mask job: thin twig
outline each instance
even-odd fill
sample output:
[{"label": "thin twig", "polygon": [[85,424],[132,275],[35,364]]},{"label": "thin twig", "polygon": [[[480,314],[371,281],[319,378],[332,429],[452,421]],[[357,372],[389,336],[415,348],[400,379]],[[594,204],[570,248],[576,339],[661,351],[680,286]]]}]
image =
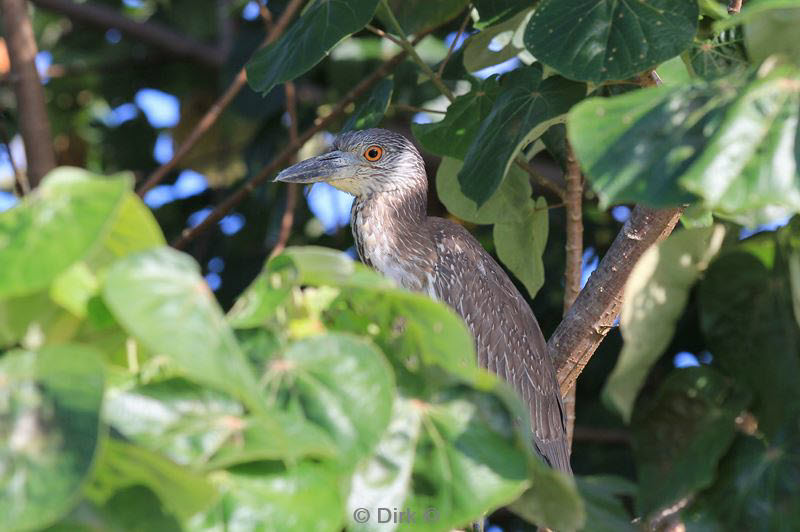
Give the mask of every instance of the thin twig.
[{"label": "thin twig", "polygon": [[437,73],[437,74],[441,80],[445,68],[451,57],[459,40],[464,32],[467,24],[471,17],[471,8],[468,7],[465,16],[459,29],[449,48],[447,53],[444,59],[441,63]]},{"label": "thin twig", "polygon": [[401,40],[390,34],[368,23],[365,27],[367,30],[382,38],[385,38],[398,46],[402,48],[403,44]]},{"label": "thin twig", "polygon": [[[583,176],[571,146],[567,143],[567,167],[565,175],[566,195],[565,193],[566,213],[565,274],[565,289],[563,303],[563,314],[565,315],[578,297],[582,273],[583,231],[582,210],[583,188]],[[567,439],[570,449],[572,445],[575,419],[576,397],[574,385],[564,397],[567,425]]]},{"label": "thin twig", "polygon": [[[298,184],[289,183],[287,187],[286,206],[282,216],[278,240],[269,257],[277,256],[285,247],[291,233],[297,201],[298,191]],[[290,120],[289,128],[290,138],[290,143],[295,144],[298,138],[298,129],[295,84],[290,81],[285,83],[286,106]]]},{"label": "thin twig", "polygon": [[187,58],[213,68],[219,68],[224,64],[225,58],[224,50],[205,44],[190,37],[177,32],[164,25],[154,21],[138,22],[119,13],[116,9],[100,4],[74,2],[70,0],[31,0],[35,5],[64,15],[75,21],[92,25],[104,29],[114,28],[140,42],[156,47],[172,55]]},{"label": "thin twig", "polygon": [[437,110],[422,108],[404,104],[398,104],[392,104],[391,107],[399,111],[418,113],[446,114],[446,111]]},{"label": "thin twig", "polygon": [[[246,70],[244,65],[237,74],[233,81],[223,94],[209,109],[192,130],[186,139],[175,152],[172,158],[154,171],[147,180],[136,192],[143,197],[146,192],[161,182],[177,164],[194,146],[199,140],[211,127],[234,98],[246,84]],[[292,0],[268,35],[262,46],[272,43],[283,33],[289,22],[300,7],[304,0]]]},{"label": "thin twig", "polygon": [[25,0],[0,0],[7,50],[11,65],[11,73],[17,105],[17,117],[19,128],[25,147],[27,166],[26,172],[32,188],[36,187],[43,176],[56,166],[56,162],[49,120],[45,102],[44,92],[35,63],[35,59],[38,51]]},{"label": "thin twig", "polygon": [[582,442],[606,444],[614,444],[631,445],[631,436],[628,430],[608,428],[602,428],[583,426],[575,426],[574,433],[574,442]]},{"label": "thin twig", "polygon": [[267,31],[271,31],[274,23],[274,20],[271,12],[265,3],[261,1],[258,2],[259,8],[259,12],[261,17],[264,22]]},{"label": "thin twig", "polygon": [[[180,237],[173,242],[172,246],[178,249],[182,249],[197,236],[210,228],[242,201],[279,168],[287,163],[291,158],[312,136],[323,129],[341,115],[349,104],[360,97],[376,83],[387,75],[400,63],[405,59],[407,53],[402,51],[382,64],[374,73],[364,79],[342,98],[326,117],[317,119],[312,127],[299,136],[296,142],[290,142],[288,146],[255,176],[249,180],[239,189],[216,207],[212,211],[202,222],[193,228],[184,230]],[[429,32],[423,32],[415,40],[416,42]]]},{"label": "thin twig", "polygon": [[521,168],[526,171],[535,182],[544,188],[549,190],[564,201],[566,197],[566,192],[563,187],[544,176],[535,170],[531,164],[523,157],[520,155],[515,159],[515,163]]},{"label": "thin twig", "polygon": [[381,0],[387,14],[390,23],[400,39],[396,42],[408,53],[410,57],[430,79],[440,92],[448,98],[451,102],[456,98],[438,75],[432,71],[432,70],[419,55],[412,44],[407,39],[401,25],[394,14],[387,0]]},{"label": "thin twig", "polygon": [[730,0],[727,9],[729,14],[733,15],[734,14],[738,14],[740,11],[742,6],[743,0]]}]

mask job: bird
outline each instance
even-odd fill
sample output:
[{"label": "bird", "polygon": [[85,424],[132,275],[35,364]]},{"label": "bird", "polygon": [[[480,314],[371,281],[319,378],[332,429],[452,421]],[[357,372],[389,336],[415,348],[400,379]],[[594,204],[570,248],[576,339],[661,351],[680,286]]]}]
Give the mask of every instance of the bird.
[{"label": "bird", "polygon": [[342,133],[335,137],[330,151],[300,162],[281,171],[275,181],[304,184],[324,182],[355,197],[351,210],[351,227],[360,260],[406,289],[424,293],[448,305],[462,317],[473,335],[479,365],[502,377],[515,389],[529,409],[534,449],[554,469],[571,474],[565,412],[553,364],[543,335],[534,314],[508,275],[466,228],[453,221],[427,215],[428,180],[423,159],[414,144],[403,135],[384,129],[373,128]]}]

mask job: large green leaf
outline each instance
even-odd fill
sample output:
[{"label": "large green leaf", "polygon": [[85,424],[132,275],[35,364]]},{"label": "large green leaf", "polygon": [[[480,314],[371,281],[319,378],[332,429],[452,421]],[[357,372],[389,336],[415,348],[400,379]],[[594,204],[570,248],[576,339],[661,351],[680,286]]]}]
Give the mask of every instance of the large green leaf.
[{"label": "large green leaf", "polygon": [[522,214],[522,222],[499,222],[494,225],[493,236],[498,257],[525,286],[531,298],[535,296],[544,283],[544,266],[542,258],[546,246],[549,229],[548,205],[544,197],[539,197],[535,202],[531,201]]},{"label": "large green leaf", "polygon": [[48,174],[34,193],[17,206],[0,214],[0,263],[3,267],[0,277],[0,298],[29,294],[45,287],[60,273],[88,253],[103,236],[114,219],[114,213],[120,208],[130,184],[128,179],[102,179],[79,168],[59,168]]},{"label": "large green leaf", "polygon": [[754,436],[739,436],[728,455],[720,462],[719,477],[714,486],[702,494],[691,507],[684,511],[682,516],[689,530],[758,530],[788,532],[795,530],[800,526],[800,484],[796,481],[800,474],[800,431],[795,420],[787,424],[786,430],[776,438],[770,441]]},{"label": "large green leaf", "polygon": [[585,505],[586,511],[586,525],[583,530],[594,532],[633,532],[637,530],[631,522],[631,517],[618,495],[633,495],[636,490],[636,485],[622,478],[605,476],[586,476],[576,478],[576,482]]},{"label": "large green leaf", "polygon": [[424,149],[437,155],[452,157],[458,159],[464,159],[472,142],[480,127],[481,123],[488,115],[492,108],[499,89],[497,78],[491,77],[484,81],[477,81],[470,92],[456,98],[448,108],[445,118],[438,122],[427,124],[412,124],[412,131]]},{"label": "large green leaf", "polygon": [[91,468],[101,435],[99,430],[100,412],[103,393],[104,377],[99,353],[87,346],[75,345],[63,345],[55,347],[46,347],[37,353],[17,351],[7,353],[0,358],[0,474],[0,527],[4,530],[23,530],[39,528],[48,525],[67,512],[78,500],[81,488]]},{"label": "large green leaf", "polygon": [[678,231],[665,241],[648,249],[635,266],[626,284],[620,318],[620,329],[625,342],[615,367],[607,381],[603,392],[604,400],[620,413],[626,422],[630,419],[635,400],[652,365],[657,361],[672,339],[677,322],[682,314],[692,286],[720,248],[724,235],[724,227],[718,226],[710,228]]},{"label": "large green leaf", "polygon": [[340,41],[351,34],[362,29],[372,18],[379,0],[316,0],[288,30],[282,37],[272,44],[256,52],[247,65],[247,81],[254,90],[265,93],[271,90],[277,84],[294,79],[312,68]]},{"label": "large green leaf", "polygon": [[508,174],[494,194],[481,206],[477,207],[475,202],[465,196],[461,190],[457,177],[463,166],[461,161],[448,157],[443,157],[438,169],[436,177],[437,196],[447,208],[449,212],[465,221],[478,224],[490,224],[503,222],[511,224],[523,223],[529,210],[534,207],[530,177],[525,171],[515,165],[510,168]]},{"label": "large green leaf", "polygon": [[109,270],[103,292],[104,299],[117,320],[152,352],[168,357],[185,375],[223,390],[243,400],[248,408],[256,412],[263,409],[263,403],[253,370],[249,365],[208,286],[200,275],[198,265],[189,257],[167,247],[132,255],[116,262]]},{"label": "large green leaf", "polygon": [[525,145],[536,139],[585,95],[585,85],[556,76],[542,78],[542,68],[539,63],[510,72],[501,82],[501,88],[490,113],[482,123],[467,152],[462,170],[458,176],[464,194],[475,201],[479,206],[486,202],[500,185],[515,157]]},{"label": "large green leaf", "polygon": [[525,45],[536,58],[569,78],[597,83],[609,80],[622,80],[653,67],[659,63],[677,55],[689,47],[696,32],[699,11],[696,0],[575,0],[568,2],[553,0],[541,0],[525,31]]},{"label": "large green leaf", "polygon": [[579,494],[573,479],[538,462],[532,469],[533,483],[532,487],[525,491],[520,498],[509,505],[509,509],[531,523],[561,531],[571,531],[581,529],[586,522],[586,507]]},{"label": "large green leaf", "polygon": [[795,7],[791,9],[778,9],[754,14],[744,27],[745,43],[751,60],[758,63],[775,54],[780,54],[792,60],[795,65],[800,65],[800,46],[798,42],[796,30],[800,19],[800,3],[795,3]]},{"label": "large green leaf", "polygon": [[633,444],[640,484],[637,500],[638,511],[645,515],[675,503],[682,498],[711,485],[715,477],[718,461],[731,445],[735,431],[735,420],[749,403],[749,395],[736,388],[734,384],[716,371],[707,367],[676,369],[662,384],[656,396],[644,407],[636,411],[633,426]]},{"label": "large green leaf", "polygon": [[270,412],[269,417],[246,416],[241,405],[222,393],[203,388],[181,379],[173,379],[128,389],[111,389],[107,395],[104,416],[105,421],[130,440],[162,453],[178,463],[207,468],[259,460],[278,459],[296,459],[309,455],[319,457],[333,456],[337,451],[326,433],[298,416],[278,411]]},{"label": "large green leaf", "polygon": [[385,78],[380,81],[372,91],[366,100],[358,105],[343,127],[342,132],[372,128],[379,125],[388,107],[391,100],[394,84],[392,78]]},{"label": "large green leaf", "polygon": [[96,503],[103,504],[119,490],[136,485],[144,485],[157,494],[164,507],[172,514],[182,519],[188,519],[211,505],[218,496],[217,490],[204,476],[174,463],[168,459],[148,449],[115,439],[108,439],[104,448],[91,483],[86,489],[87,497]]},{"label": "large green leaf", "polygon": [[569,139],[603,206],[624,202],[641,202],[656,206],[684,204],[699,196],[705,206],[718,214],[748,225],[755,225],[800,210],[800,183],[796,160],[800,145],[795,143],[800,113],[800,71],[792,67],[762,69],[753,79],[726,78],[710,83],[705,82],[637,91],[607,99],[593,98],[579,104],[571,112],[568,121]]},{"label": "large green leaf", "polygon": [[333,469],[324,463],[303,462],[285,466],[262,462],[239,467],[216,474],[215,479],[223,495],[219,503],[210,510],[188,522],[187,529],[199,531],[256,531],[276,530],[290,532],[316,531],[321,532],[342,530],[344,519],[343,481]]},{"label": "large green leaf", "polygon": [[[453,18],[463,11],[470,0],[439,0],[435,1],[425,0],[388,0],[388,4],[392,10],[402,28],[407,34],[418,33],[424,30],[436,27]],[[390,23],[384,8],[381,4],[377,11],[378,18],[393,31],[395,30]]]},{"label": "large green leaf", "polygon": [[[759,430],[770,436],[780,430],[786,420],[800,412],[800,393],[796,385],[800,380],[800,334],[793,310],[791,284],[786,252],[776,241],[773,235],[769,234],[741,244],[737,250],[723,255],[712,264],[699,288],[700,324],[716,363],[725,371],[733,376],[756,396],[751,409],[758,421]],[[797,229],[793,227],[788,229],[796,233]]]},{"label": "large green leaf", "polygon": [[392,370],[382,353],[370,342],[345,334],[326,334],[303,339],[294,343],[278,357],[270,361],[264,379],[269,395],[285,394],[288,401],[299,401],[306,417],[329,432],[341,450],[340,458],[343,463],[354,462],[371,452],[388,426],[395,390]]}]

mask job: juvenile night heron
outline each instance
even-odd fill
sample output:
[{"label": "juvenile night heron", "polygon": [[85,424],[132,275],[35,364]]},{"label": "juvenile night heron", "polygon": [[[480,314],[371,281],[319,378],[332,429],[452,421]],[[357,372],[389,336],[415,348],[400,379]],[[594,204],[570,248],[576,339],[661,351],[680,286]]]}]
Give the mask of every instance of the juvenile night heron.
[{"label": "juvenile night heron", "polygon": [[304,161],[282,171],[275,180],[292,183],[326,182],[355,197],[351,213],[351,224],[358,253],[362,261],[408,289],[424,292],[454,308],[465,320],[474,335],[479,364],[510,382],[529,407],[535,447],[550,465],[562,471],[570,471],[564,411],[554,369],[543,335],[531,310],[504,271],[465,228],[451,221],[426,215],[427,178],[422,157],[412,143],[401,135],[381,128],[340,134],[335,140],[332,151]]}]

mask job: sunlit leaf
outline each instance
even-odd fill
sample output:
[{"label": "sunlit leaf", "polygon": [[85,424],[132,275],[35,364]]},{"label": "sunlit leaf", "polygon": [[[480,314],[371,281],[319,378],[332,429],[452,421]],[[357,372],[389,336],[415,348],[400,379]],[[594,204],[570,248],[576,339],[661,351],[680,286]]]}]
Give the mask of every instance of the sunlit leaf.
[{"label": "sunlit leaf", "polygon": [[648,249],[635,266],[626,284],[620,318],[620,326],[624,344],[614,369],[607,381],[603,393],[604,399],[621,414],[626,422],[630,420],[635,400],[652,365],[656,362],[668,345],[674,333],[677,322],[682,314],[691,288],[719,250],[724,236],[724,227],[718,226],[712,228],[678,231],[663,242]]},{"label": "sunlit leaf", "polygon": [[528,205],[523,212],[522,222],[501,222],[494,225],[493,236],[498,257],[525,286],[532,299],[544,283],[544,265],[542,259],[547,241],[549,229],[547,203],[544,197],[539,197],[536,202],[530,201]]},{"label": "sunlit leaf", "polygon": [[[474,72],[490,66],[499,64],[514,57],[524,49],[521,36],[528,19],[532,13],[532,8],[525,2],[525,7],[511,18],[498,24],[487,27],[481,31],[469,37],[464,44],[464,51],[463,62],[465,69],[469,72]],[[498,2],[484,2],[488,6],[494,5]]]},{"label": "sunlit leaf", "polygon": [[7,530],[35,529],[48,525],[67,512],[78,500],[81,488],[90,470],[101,436],[99,425],[104,379],[99,353],[87,346],[75,345],[42,348],[38,353],[18,351],[6,353],[0,360],[0,439],[4,443],[0,449],[0,528]]}]

